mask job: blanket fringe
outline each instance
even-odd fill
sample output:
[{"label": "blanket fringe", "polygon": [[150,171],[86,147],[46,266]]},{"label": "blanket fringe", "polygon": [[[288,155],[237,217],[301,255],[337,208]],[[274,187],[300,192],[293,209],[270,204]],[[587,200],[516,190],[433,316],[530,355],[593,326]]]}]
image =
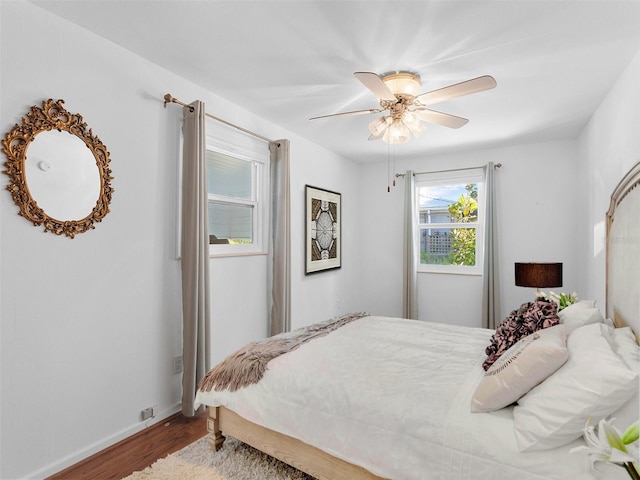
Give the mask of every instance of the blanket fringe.
[{"label": "blanket fringe", "polygon": [[346,324],[369,315],[368,313],[360,312],[345,315],[298,329],[292,332],[287,332],[255,342],[249,344],[230,355],[207,373],[199,383],[199,390],[204,391],[220,391],[226,389],[234,391],[249,385],[258,383],[268,368],[269,361],[283,354],[293,350],[312,339],[326,335]]}]

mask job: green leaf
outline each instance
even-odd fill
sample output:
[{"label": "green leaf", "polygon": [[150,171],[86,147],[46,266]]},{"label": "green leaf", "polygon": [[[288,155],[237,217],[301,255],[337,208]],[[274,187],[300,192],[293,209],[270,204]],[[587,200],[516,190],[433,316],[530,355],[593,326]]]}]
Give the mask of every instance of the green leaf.
[{"label": "green leaf", "polygon": [[639,439],[639,423],[640,422],[636,421],[625,430],[622,437],[622,442],[626,445],[633,443]]}]

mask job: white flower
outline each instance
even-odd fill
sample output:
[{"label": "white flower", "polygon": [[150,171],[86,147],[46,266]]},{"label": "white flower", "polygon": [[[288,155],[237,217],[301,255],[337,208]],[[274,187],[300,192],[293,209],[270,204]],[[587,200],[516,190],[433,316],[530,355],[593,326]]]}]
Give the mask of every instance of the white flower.
[{"label": "white flower", "polygon": [[596,432],[596,427],[590,425],[588,420],[584,430],[584,438],[587,445],[578,447],[572,449],[570,453],[585,453],[589,454],[592,468],[596,462],[601,461],[619,464],[636,461],[632,453],[628,451],[620,433],[613,424],[613,419],[608,420],[602,419],[599,423]]},{"label": "white flower", "polygon": [[550,290],[550,296],[558,305],[558,310],[561,310],[577,302],[578,300],[577,293],[573,292],[570,294],[562,293],[558,294]]}]

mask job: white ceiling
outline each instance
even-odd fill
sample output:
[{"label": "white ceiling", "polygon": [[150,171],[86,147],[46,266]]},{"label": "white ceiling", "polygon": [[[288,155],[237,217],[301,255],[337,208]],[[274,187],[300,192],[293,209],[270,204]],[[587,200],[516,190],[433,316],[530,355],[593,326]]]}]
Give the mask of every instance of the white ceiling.
[{"label": "white ceiling", "polygon": [[308,121],[309,117],[345,111],[379,107],[375,98],[351,73],[358,71],[387,72],[406,69],[421,75],[423,93],[488,73],[498,81],[496,89],[443,102],[432,108],[471,119],[467,125],[457,130],[431,124],[420,138],[395,147],[396,157],[455,150],[551,140],[576,137],[640,47],[640,1],[521,0],[517,1],[425,1],[261,1],[31,0],[34,4],[80,25],[266,119],[357,162],[387,159],[388,147],[382,140],[368,141],[368,123],[381,114]]}]

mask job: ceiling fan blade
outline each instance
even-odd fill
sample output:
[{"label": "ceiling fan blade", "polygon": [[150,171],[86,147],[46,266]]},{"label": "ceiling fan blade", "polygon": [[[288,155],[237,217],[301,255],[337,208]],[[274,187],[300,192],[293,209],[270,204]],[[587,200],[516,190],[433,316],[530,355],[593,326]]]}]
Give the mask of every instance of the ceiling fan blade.
[{"label": "ceiling fan blade", "polygon": [[378,113],[384,110],[380,109],[368,109],[366,110],[361,110],[345,112],[338,113],[320,116],[312,117],[308,120],[313,120],[341,116],[353,116],[358,115]]},{"label": "ceiling fan blade", "polygon": [[487,75],[445,87],[416,96],[416,104],[427,106],[450,99],[483,91],[494,88],[497,84],[493,77]]},{"label": "ceiling fan blade", "polygon": [[376,73],[368,72],[355,72],[354,76],[359,80],[380,100],[396,101],[396,97]]},{"label": "ceiling fan blade", "polygon": [[414,112],[420,119],[432,123],[437,124],[451,128],[459,128],[468,123],[468,119],[428,109],[416,109]]}]

